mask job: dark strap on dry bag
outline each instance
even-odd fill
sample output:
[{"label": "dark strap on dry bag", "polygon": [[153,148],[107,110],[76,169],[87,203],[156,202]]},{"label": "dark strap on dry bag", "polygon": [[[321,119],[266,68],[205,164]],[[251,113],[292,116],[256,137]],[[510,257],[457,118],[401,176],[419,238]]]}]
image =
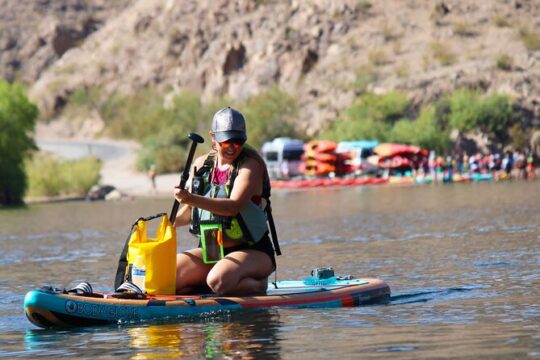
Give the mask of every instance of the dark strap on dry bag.
[{"label": "dark strap on dry bag", "polygon": [[129,233],[126,240],[118,262],[117,272],[116,273],[114,285],[114,290],[121,286],[120,285],[126,281],[129,273],[127,270],[128,266],[127,254],[128,252],[130,239],[136,226],[139,221],[149,221],[154,219],[159,218],[167,213],[160,213],[147,217],[141,217],[136,220],[132,225]]}]

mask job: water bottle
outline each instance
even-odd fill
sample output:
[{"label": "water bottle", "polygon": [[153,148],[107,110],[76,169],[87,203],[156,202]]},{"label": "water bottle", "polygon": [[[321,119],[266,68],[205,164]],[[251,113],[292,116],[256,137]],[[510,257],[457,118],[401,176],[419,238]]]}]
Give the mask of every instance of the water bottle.
[{"label": "water bottle", "polygon": [[132,266],[132,283],[134,284],[141,289],[143,293],[145,292],[146,270],[146,268],[142,256],[138,256]]}]

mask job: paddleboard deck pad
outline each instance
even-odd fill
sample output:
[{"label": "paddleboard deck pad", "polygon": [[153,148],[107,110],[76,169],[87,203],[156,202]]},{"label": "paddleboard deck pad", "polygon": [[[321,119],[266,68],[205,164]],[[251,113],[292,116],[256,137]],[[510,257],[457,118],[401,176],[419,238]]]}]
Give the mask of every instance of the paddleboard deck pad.
[{"label": "paddleboard deck pad", "polygon": [[28,292],[24,300],[24,310],[27,317],[34,325],[44,328],[79,326],[90,326],[104,324],[175,318],[210,315],[223,312],[251,309],[276,307],[317,308],[351,307],[388,301],[390,294],[390,288],[384,281],[372,278],[355,279],[349,278],[318,281],[281,281],[270,283],[266,294],[255,296],[220,296],[213,294],[189,295],[147,295],[142,299],[132,299],[118,298],[113,294],[92,293],[88,294],[76,294],[51,287],[46,287]]}]

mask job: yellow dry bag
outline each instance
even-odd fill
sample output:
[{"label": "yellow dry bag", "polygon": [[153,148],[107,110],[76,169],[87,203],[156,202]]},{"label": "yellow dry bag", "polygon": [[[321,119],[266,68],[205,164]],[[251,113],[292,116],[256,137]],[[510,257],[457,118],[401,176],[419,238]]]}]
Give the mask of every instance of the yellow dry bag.
[{"label": "yellow dry bag", "polygon": [[[165,213],[145,218],[140,218],[133,224],[126,250],[125,247],[120,259],[117,274],[115,281],[115,287],[119,287],[123,281],[132,281],[133,270],[137,271],[139,281],[141,273],[144,278],[144,286],[139,286],[149,294],[175,294],[176,290],[176,230],[173,226]],[[151,238],[147,236],[147,222],[151,220],[161,217],[161,222],[156,231],[155,237]]]}]

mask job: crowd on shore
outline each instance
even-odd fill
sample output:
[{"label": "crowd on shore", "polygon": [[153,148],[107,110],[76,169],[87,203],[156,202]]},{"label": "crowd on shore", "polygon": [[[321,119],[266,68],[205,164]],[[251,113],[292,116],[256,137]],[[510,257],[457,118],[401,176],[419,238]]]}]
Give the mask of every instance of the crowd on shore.
[{"label": "crowd on shore", "polygon": [[535,163],[536,159],[532,152],[527,153],[523,151],[508,151],[503,154],[497,152],[493,153],[485,154],[478,152],[472,155],[463,154],[444,157],[438,156],[432,151],[428,156],[415,163],[412,175],[416,177],[430,175],[434,177],[433,181],[438,181],[441,177],[443,181],[451,181],[456,175],[460,176],[491,175],[494,180],[521,179],[533,179],[536,175]]},{"label": "crowd on shore", "polygon": [[[474,153],[455,153],[451,155],[439,155],[434,151],[410,145],[389,143],[379,144],[374,141],[361,141],[339,144],[329,141],[312,141],[306,144],[293,142],[287,139],[280,139],[284,145],[263,149],[263,155],[268,164],[273,183],[277,187],[299,187],[396,183],[437,183],[521,179],[532,179],[536,177],[536,164],[538,160],[532,151],[522,150],[486,153],[478,151]],[[340,147],[344,148],[350,144],[355,145],[340,152]]]}]

